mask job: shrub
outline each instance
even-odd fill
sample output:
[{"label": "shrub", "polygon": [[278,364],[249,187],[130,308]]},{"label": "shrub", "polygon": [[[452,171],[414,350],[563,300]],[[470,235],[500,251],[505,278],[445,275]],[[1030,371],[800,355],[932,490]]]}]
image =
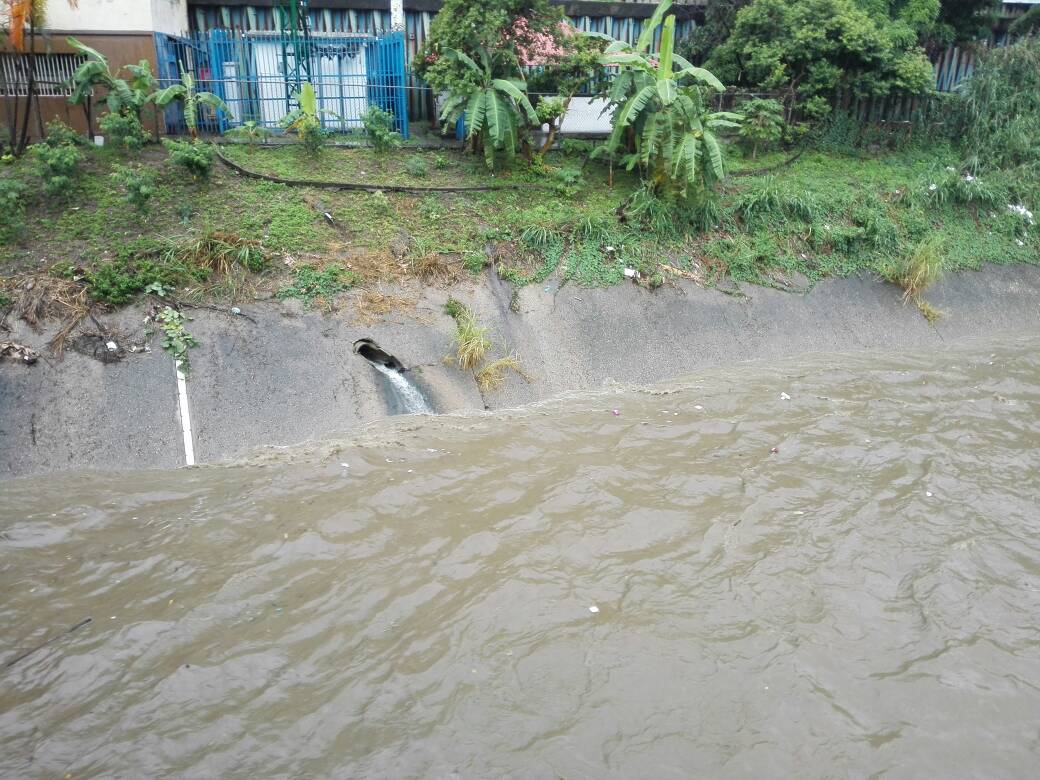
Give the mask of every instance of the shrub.
[{"label": "shrub", "polygon": [[108,113],[99,120],[99,130],[116,145],[120,146],[125,150],[138,150],[148,141],[148,136],[142,127],[139,118],[133,114]]},{"label": "shrub", "polygon": [[394,130],[394,115],[384,110],[375,105],[371,105],[361,118],[367,140],[378,154],[384,154],[393,149],[400,147],[402,140],[402,135]]},{"label": "shrub", "polygon": [[57,197],[67,193],[78,165],[83,160],[83,154],[74,146],[70,144],[64,144],[57,146],[51,146],[44,144],[37,144],[32,147],[32,152],[38,163],[38,172],[42,180],[46,194],[52,197]]},{"label": "shrub", "polygon": [[4,177],[0,182],[0,243],[7,243],[13,241],[19,237],[24,229],[25,200],[26,186],[20,181]]},{"label": "shrub", "polygon": [[449,160],[446,156],[442,154],[438,154],[434,159],[434,167],[438,170],[444,170],[450,167],[451,164]]},{"label": "shrub", "polygon": [[734,26],[726,41],[714,49],[705,64],[722,78],[739,85],[796,93],[803,113],[820,116],[829,112],[829,100],[840,90],[847,90],[861,97],[881,97],[896,93],[922,94],[934,86],[932,67],[917,37],[934,23],[939,7],[939,2],[894,4],[870,5],[851,0],[755,0],[736,14]]},{"label": "shrub", "polygon": [[411,176],[418,178],[426,178],[428,175],[428,169],[425,160],[420,156],[417,155],[409,157],[405,164],[406,172]]},{"label": "shrub", "polygon": [[1029,37],[1011,46],[989,49],[982,54],[973,73],[959,88],[959,99],[954,106],[954,122],[967,155],[968,167],[974,172],[985,169],[1006,168],[1022,165],[1035,169],[1040,158],[1040,38]]},{"label": "shrub", "polygon": [[563,17],[563,9],[552,5],[549,0],[445,0],[432,22],[423,47],[416,55],[414,67],[416,74],[425,82],[431,85],[436,93],[443,92],[468,91],[475,87],[474,74],[459,60],[443,56],[450,49],[459,51],[475,59],[479,49],[500,49],[506,57],[517,60],[518,54],[515,40],[504,36],[505,30],[513,28],[518,19],[523,18],[529,33],[528,38],[543,34],[551,40],[555,36]]},{"label": "shrub", "polygon": [[84,145],[86,142],[86,138],[64,123],[59,120],[54,120],[46,124],[46,130],[44,142],[47,146],[77,145]]},{"label": "shrub", "polygon": [[784,134],[783,106],[777,100],[753,98],[743,101],[738,108],[744,118],[738,133],[745,151],[750,151],[752,159],[756,159],[759,149],[767,150],[780,141]]},{"label": "shrub", "polygon": [[191,142],[163,139],[163,143],[170,155],[170,161],[188,171],[194,180],[208,178],[213,164],[215,153],[213,148],[196,140]]},{"label": "shrub", "polygon": [[142,212],[146,212],[150,200],[156,191],[155,173],[139,166],[117,166],[111,175],[112,179],[125,190],[124,200]]}]

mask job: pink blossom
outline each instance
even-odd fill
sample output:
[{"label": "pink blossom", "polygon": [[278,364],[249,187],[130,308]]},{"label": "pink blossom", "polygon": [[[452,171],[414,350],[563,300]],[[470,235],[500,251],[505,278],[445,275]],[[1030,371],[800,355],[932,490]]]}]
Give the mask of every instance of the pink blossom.
[{"label": "pink blossom", "polygon": [[[522,66],[543,65],[566,56],[565,52],[552,33],[532,30],[527,19],[519,16],[503,34],[504,41],[512,44],[517,54],[518,60]],[[570,26],[561,22],[560,29],[560,34],[568,37],[571,33],[566,28]]]}]

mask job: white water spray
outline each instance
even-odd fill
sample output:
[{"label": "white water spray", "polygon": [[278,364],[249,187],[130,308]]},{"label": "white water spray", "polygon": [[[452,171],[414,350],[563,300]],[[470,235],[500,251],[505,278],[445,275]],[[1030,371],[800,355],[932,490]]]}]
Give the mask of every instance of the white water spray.
[{"label": "white water spray", "polygon": [[377,362],[371,364],[381,373],[387,377],[403,407],[408,414],[434,413],[420,390],[402,373]]}]

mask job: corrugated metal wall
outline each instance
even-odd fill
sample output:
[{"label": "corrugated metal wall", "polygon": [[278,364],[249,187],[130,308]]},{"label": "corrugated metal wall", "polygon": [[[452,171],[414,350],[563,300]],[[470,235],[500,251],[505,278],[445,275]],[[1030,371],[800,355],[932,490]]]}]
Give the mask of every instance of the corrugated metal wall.
[{"label": "corrugated metal wall", "polygon": [[[277,30],[278,21],[272,8],[249,6],[192,5],[189,10],[189,21],[192,31],[197,32],[220,28],[252,32]],[[342,33],[365,33],[379,35],[390,30],[390,10],[312,9],[310,13],[310,31],[319,34]],[[570,19],[579,30],[606,33],[615,38],[634,43],[642,30],[643,20],[630,18],[582,16]],[[405,39],[409,69],[415,53],[425,41],[434,14],[430,12],[405,12]],[[409,115],[415,119],[428,118],[428,90],[409,73]],[[682,36],[694,27],[694,21],[688,20],[677,23],[677,32]]]}]

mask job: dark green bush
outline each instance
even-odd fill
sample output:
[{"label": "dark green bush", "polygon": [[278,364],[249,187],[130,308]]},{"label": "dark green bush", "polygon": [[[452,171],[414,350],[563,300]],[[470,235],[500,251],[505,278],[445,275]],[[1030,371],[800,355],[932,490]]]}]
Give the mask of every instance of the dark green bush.
[{"label": "dark green bush", "polygon": [[46,124],[46,130],[44,142],[47,146],[78,145],[82,145],[86,144],[87,140],[84,136],[78,133],[72,128],[59,120],[54,120]]},{"label": "dark green bush", "polygon": [[133,114],[108,113],[99,120],[99,127],[102,132],[111,143],[119,146],[126,150],[139,150],[148,141],[148,135],[144,130],[137,116]]},{"label": "dark green bush", "polygon": [[215,155],[214,149],[210,146],[197,141],[192,142],[163,139],[163,143],[170,155],[170,161],[174,164],[183,168],[189,172],[194,180],[209,178]]},{"label": "dark green bush", "polygon": [[53,146],[45,144],[37,144],[32,147],[32,153],[38,163],[37,171],[43,181],[44,190],[48,196],[56,197],[66,194],[79,163],[83,160],[83,155],[75,146],[68,144]]},{"label": "dark green bush", "polygon": [[124,189],[124,200],[142,212],[147,212],[149,202],[156,191],[155,173],[140,166],[118,166],[111,175],[112,179]]},{"label": "dark green bush", "polygon": [[368,141],[378,154],[383,154],[393,149],[400,147],[402,140],[402,135],[394,130],[394,116],[372,104],[362,116],[361,120]]}]

